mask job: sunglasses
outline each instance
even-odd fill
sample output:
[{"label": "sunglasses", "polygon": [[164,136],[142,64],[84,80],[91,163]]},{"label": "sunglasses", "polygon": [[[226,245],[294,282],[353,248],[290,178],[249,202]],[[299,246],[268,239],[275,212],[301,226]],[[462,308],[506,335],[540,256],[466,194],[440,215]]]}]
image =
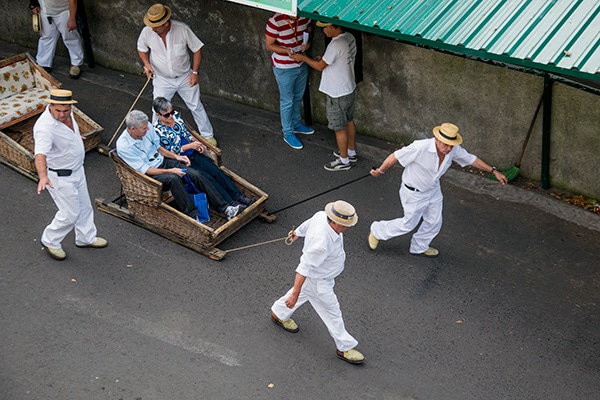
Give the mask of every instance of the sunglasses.
[{"label": "sunglasses", "polygon": [[170,116],[174,115],[175,111],[176,110],[171,110],[171,111],[164,114],[161,114],[161,116],[165,118],[169,118]]}]

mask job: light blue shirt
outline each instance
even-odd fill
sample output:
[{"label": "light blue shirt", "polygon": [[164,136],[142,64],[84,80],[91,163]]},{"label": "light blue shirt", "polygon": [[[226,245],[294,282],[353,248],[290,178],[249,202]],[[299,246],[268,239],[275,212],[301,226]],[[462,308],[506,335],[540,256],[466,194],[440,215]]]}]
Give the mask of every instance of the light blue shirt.
[{"label": "light blue shirt", "polygon": [[157,151],[161,147],[160,140],[151,124],[148,124],[148,130],[144,136],[139,140],[132,138],[127,130],[123,131],[116,143],[117,153],[121,159],[134,169],[144,174],[150,168],[159,168],[163,163],[164,157]]}]

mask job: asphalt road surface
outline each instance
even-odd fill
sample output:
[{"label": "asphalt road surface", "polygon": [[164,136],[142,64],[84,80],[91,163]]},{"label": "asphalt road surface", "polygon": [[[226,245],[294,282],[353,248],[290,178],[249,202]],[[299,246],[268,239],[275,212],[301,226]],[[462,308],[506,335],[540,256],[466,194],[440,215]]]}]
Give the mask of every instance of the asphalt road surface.
[{"label": "asphalt road surface", "polygon": [[[218,263],[150,232],[97,210],[95,216],[99,234],[109,240],[107,249],[82,249],[75,247],[71,233],[62,244],[68,256],[62,263],[51,259],[43,250],[38,238],[57,210],[48,194],[36,195],[36,183],[0,164],[0,219],[2,226],[0,254],[0,399],[379,399],[383,400],[440,399],[600,399],[600,286],[598,217],[514,187],[503,187],[478,176],[452,170],[442,181],[445,201],[443,230],[433,243],[442,253],[434,260],[409,255],[409,235],[382,243],[376,251],[369,251],[366,241],[371,221],[403,215],[397,194],[402,170],[399,165],[378,179],[369,177],[280,212],[272,225],[255,219],[218,247],[225,250],[286,236],[287,232],[332,200],[343,199],[356,206],[360,222],[345,233],[347,263],[335,286],[348,331],[357,339],[367,361],[358,367],[336,359],[334,342],[309,303],[293,315],[301,330],[296,334],[287,333],[270,321],[270,305],[292,285],[303,242],[288,246],[279,242],[230,253]],[[269,194],[267,210],[277,210],[367,174],[391,150],[387,144],[359,137],[359,161],[350,171],[333,173],[323,170],[335,146],[333,134],[321,125],[314,135],[301,138],[306,148],[292,151],[280,138],[278,115],[204,95],[203,99],[216,131],[225,165]],[[96,67],[74,82],[59,70],[54,75],[79,99],[79,108],[104,127],[103,142],[108,142],[146,80],[142,77],[126,75]],[[121,188],[110,159],[93,150],[85,157],[90,196],[113,199]],[[150,89],[136,107],[150,112]]]}]

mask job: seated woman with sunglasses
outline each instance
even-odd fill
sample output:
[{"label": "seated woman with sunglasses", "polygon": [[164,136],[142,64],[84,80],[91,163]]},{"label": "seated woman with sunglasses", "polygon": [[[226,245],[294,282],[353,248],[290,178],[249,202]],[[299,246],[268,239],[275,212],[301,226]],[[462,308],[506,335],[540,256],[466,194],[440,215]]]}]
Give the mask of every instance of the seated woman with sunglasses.
[{"label": "seated woman with sunglasses", "polygon": [[206,177],[229,203],[244,208],[251,204],[256,200],[242,194],[225,173],[219,168],[214,163],[210,158],[203,154],[206,149],[201,142],[196,140],[186,127],[184,122],[179,112],[173,110],[172,105],[165,97],[157,97],[153,102],[153,108],[158,118],[155,124],[155,130],[159,136],[160,140],[162,146],[176,154],[187,156],[191,162],[191,166]]}]

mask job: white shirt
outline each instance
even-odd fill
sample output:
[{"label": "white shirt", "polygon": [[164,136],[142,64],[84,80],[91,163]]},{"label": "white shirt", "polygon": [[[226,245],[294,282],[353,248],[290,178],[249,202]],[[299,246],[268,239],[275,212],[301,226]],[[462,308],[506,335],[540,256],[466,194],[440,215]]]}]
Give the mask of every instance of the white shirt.
[{"label": "white shirt", "polygon": [[162,77],[169,78],[176,78],[185,74],[189,74],[191,67],[188,49],[194,53],[202,48],[204,44],[193,32],[187,24],[179,21],[171,20],[171,26],[169,31],[166,36],[166,48],[160,36],[147,26],[143,28],[137,42],[137,50],[146,53],[150,50],[149,60],[156,74]]},{"label": "white shirt", "polygon": [[159,147],[161,146],[159,138],[151,124],[148,124],[148,130],[141,140],[137,140],[131,137],[127,129],[123,131],[116,143],[117,153],[121,159],[134,169],[145,174],[149,168],[158,168],[162,165],[164,158],[158,151]]},{"label": "white shirt", "polygon": [[354,70],[354,65],[357,51],[355,38],[349,33],[345,32],[333,38],[327,47],[322,59],[328,64],[323,70],[319,90],[333,98],[338,98],[350,94],[355,90],[356,86]]},{"label": "white shirt", "polygon": [[338,235],[328,223],[325,211],[319,211],[295,229],[296,236],[305,237],[303,251],[299,264],[296,270],[296,272],[308,278],[319,279],[332,279],[339,275],[344,269],[345,255],[342,232]]},{"label": "white shirt", "polygon": [[45,155],[48,168],[57,169],[68,169],[75,170],[79,168],[83,165],[85,154],[85,150],[78,126],[71,111],[71,119],[73,123],[74,130],[71,130],[68,126],[54,118],[51,114],[48,105],[45,110],[36,122],[33,129],[34,139],[34,153]]},{"label": "white shirt", "polygon": [[462,167],[472,164],[476,160],[476,156],[469,153],[459,145],[453,146],[451,151],[446,155],[442,163],[438,168],[439,162],[439,158],[436,151],[435,138],[430,138],[415,141],[408,146],[395,151],[395,156],[401,165],[405,167],[402,177],[402,182],[407,185],[417,189],[422,192],[429,190],[438,185],[441,177],[449,168],[454,160]]},{"label": "white shirt", "polygon": [[62,13],[62,12],[69,11],[70,7],[70,3],[69,0],[40,0],[40,9],[46,16],[55,17]]}]

